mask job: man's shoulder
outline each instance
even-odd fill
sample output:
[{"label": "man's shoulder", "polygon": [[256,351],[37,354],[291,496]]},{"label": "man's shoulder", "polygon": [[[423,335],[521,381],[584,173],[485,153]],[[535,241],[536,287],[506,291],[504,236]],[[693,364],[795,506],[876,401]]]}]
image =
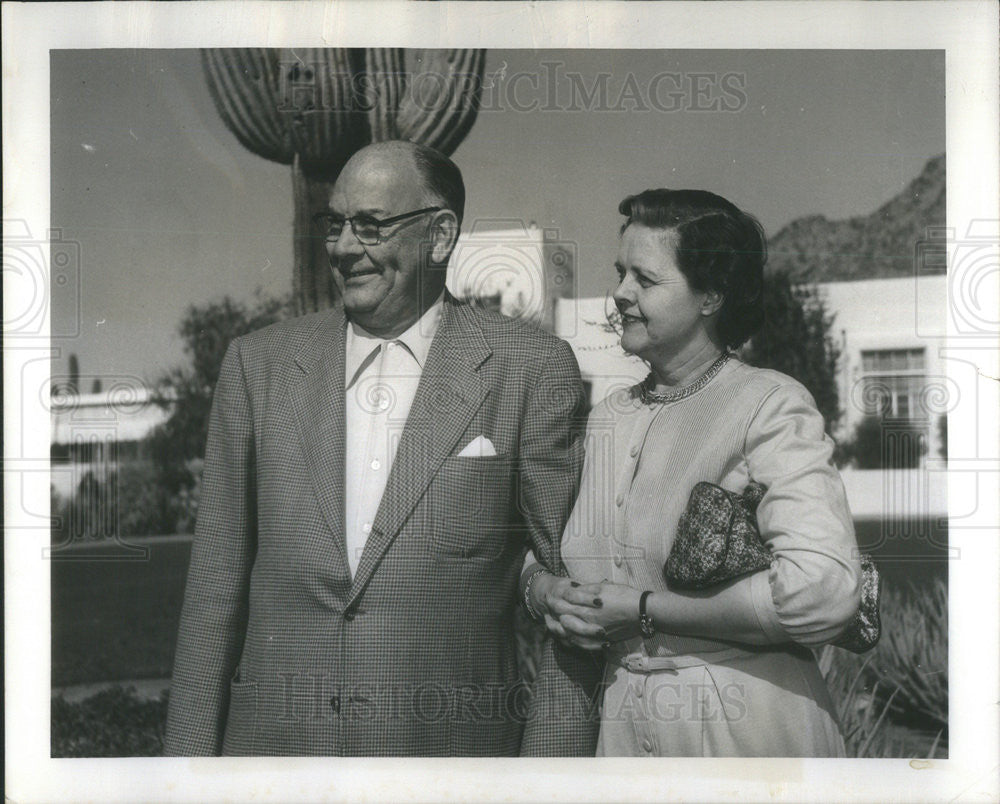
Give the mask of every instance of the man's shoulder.
[{"label": "man's shoulder", "polygon": [[244,335],[237,339],[241,350],[255,353],[280,354],[294,354],[323,330],[334,325],[334,319],[342,317],[342,313],[335,308],[282,320]]},{"label": "man's shoulder", "polygon": [[514,319],[499,312],[466,302],[453,301],[457,327],[476,327],[494,351],[512,351],[522,353],[526,351],[546,353],[561,347],[569,348],[566,342],[529,321]]}]

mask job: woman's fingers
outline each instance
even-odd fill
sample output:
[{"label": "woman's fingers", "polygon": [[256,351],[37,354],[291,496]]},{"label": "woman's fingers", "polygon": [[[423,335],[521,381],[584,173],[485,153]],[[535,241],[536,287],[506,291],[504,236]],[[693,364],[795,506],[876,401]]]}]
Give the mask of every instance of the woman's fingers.
[{"label": "woman's fingers", "polygon": [[576,605],[561,599],[556,599],[549,602],[546,610],[556,618],[566,615],[573,615],[583,620],[592,620],[595,613],[596,608]]},{"label": "woman's fingers", "polygon": [[582,649],[595,652],[603,650],[605,643],[599,640],[595,640],[578,637],[573,637],[573,644]]},{"label": "woman's fingers", "polygon": [[562,643],[580,648],[589,651],[598,651],[602,649],[605,641],[603,638],[592,638],[568,631],[558,619],[546,613],[545,618],[546,626],[551,634]]},{"label": "woman's fingers", "polygon": [[549,614],[545,614],[544,617],[546,626],[550,633],[562,640],[567,640],[568,636],[560,621]]},{"label": "woman's fingers", "polygon": [[574,588],[567,585],[560,595],[561,599],[567,602],[578,606],[589,607],[600,607],[599,601],[600,589],[600,585],[590,585]]},{"label": "woman's fingers", "polygon": [[559,623],[566,631],[575,636],[590,639],[597,640],[601,642],[606,638],[604,628],[599,625],[592,624],[572,614],[564,614],[559,617]]}]

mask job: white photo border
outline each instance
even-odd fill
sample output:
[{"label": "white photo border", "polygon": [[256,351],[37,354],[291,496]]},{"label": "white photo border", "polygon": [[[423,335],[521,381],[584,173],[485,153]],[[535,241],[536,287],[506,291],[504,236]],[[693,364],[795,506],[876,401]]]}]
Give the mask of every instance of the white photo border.
[{"label": "white photo border", "polygon": [[[50,535],[38,525],[47,508],[47,483],[36,489],[29,480],[45,473],[47,462],[19,465],[16,455],[48,455],[49,418],[42,406],[20,406],[19,380],[31,362],[48,359],[48,337],[5,339],[5,622],[7,794],[11,800],[195,801],[222,800],[291,801],[377,799],[417,801],[514,800],[577,801],[659,800],[900,801],[995,800],[998,795],[998,572],[998,384],[997,332],[988,326],[972,333],[949,331],[948,356],[977,364],[979,384],[961,390],[978,395],[980,419],[949,420],[949,500],[967,495],[971,482],[979,493],[975,514],[951,526],[948,536],[964,557],[950,567],[951,740],[948,760],[812,760],[578,759],[574,760],[194,759],[67,760],[49,758],[49,564],[40,558]],[[997,4],[990,2],[724,2],[392,3],[223,2],[11,3],[3,4],[3,121],[4,219],[24,220],[33,233],[49,229],[49,50],[67,48],[182,48],[226,46],[345,46],[563,48],[933,49],[946,51],[948,226],[962,237],[976,220],[995,249],[999,238]],[[979,281],[980,321],[997,322],[996,262]],[[967,304],[958,275],[949,280],[951,305]]]}]

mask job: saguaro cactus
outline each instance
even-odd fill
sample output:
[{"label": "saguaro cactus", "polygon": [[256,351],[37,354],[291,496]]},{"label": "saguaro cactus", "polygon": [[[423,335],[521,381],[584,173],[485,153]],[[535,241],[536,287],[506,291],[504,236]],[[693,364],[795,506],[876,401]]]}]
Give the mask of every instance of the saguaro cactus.
[{"label": "saguaro cactus", "polygon": [[478,112],[485,50],[319,49],[213,49],[201,51],[208,85],[220,116],[242,145],[263,158],[292,166],[294,203],[294,257],[293,290],[300,313],[330,307],[336,295],[322,243],[310,229],[311,214],[327,205],[332,185],[349,156],[368,143],[401,138],[431,146],[449,155],[470,130]]}]

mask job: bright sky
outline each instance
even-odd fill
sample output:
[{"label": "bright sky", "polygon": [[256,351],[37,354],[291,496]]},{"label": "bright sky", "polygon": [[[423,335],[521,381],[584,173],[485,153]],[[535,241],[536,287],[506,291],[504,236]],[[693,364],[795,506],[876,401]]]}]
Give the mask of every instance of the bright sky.
[{"label": "bright sky", "polygon": [[[489,51],[486,68],[496,90],[454,158],[464,172],[468,193],[466,226],[498,227],[513,219],[555,228],[575,249],[581,295],[603,295],[612,283],[620,198],[650,187],[698,187],[718,192],[758,216],[771,235],[795,217],[811,214],[840,218],[869,213],[904,188],[919,173],[927,159],[945,151],[944,54],[930,51],[633,51],[611,50],[529,51]],[[275,294],[291,288],[291,169],[256,157],[241,147],[215,112],[195,50],[52,51],[52,226],[80,245],[81,299],[53,291],[53,331],[79,315],[79,337],[52,339],[60,354],[53,371],[64,372],[69,352],[78,353],[82,373],[152,379],[183,359],[176,326],[187,304],[229,295],[248,300],[257,286]],[[580,100],[606,82],[606,99]]]}]

